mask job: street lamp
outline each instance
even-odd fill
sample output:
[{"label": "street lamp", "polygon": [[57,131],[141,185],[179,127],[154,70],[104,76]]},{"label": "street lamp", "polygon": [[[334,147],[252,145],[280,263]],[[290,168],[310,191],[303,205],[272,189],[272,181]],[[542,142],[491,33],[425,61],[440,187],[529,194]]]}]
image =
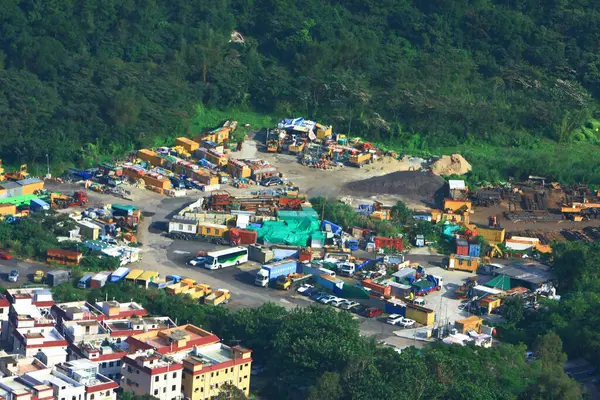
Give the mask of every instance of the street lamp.
[{"label": "street lamp", "polygon": [[46,153],[47,167],[47,172],[46,179],[51,179],[51,177],[49,165],[49,157],[48,153]]}]

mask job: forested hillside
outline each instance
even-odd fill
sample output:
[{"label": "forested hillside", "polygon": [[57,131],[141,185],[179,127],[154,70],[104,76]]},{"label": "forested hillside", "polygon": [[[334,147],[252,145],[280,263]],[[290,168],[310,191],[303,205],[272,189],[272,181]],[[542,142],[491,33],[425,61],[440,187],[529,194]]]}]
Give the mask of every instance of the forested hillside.
[{"label": "forested hillside", "polygon": [[[199,102],[210,107],[245,109],[282,116],[306,115],[333,123],[340,130],[376,140],[393,140],[400,145],[420,141],[433,148],[483,142],[499,146],[533,146],[541,137],[564,143],[572,141],[598,142],[594,112],[600,92],[600,3],[592,0],[416,0],[225,0],[192,2],[180,0],[5,0],[0,10],[0,154],[7,163],[39,162],[47,151],[53,160],[80,160],[101,152],[118,154],[137,145],[153,145],[158,138],[186,132]],[[244,44],[230,41],[233,29],[243,34]]]}]

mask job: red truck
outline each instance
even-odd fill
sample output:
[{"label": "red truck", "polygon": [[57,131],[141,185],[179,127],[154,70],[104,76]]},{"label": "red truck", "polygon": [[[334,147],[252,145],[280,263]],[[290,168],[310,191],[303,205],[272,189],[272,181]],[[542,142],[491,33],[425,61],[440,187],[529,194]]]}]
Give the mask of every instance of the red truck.
[{"label": "red truck", "polygon": [[241,229],[237,228],[233,228],[229,230],[229,237],[231,244],[237,246],[242,245],[246,245],[255,244],[257,240],[257,231]]}]

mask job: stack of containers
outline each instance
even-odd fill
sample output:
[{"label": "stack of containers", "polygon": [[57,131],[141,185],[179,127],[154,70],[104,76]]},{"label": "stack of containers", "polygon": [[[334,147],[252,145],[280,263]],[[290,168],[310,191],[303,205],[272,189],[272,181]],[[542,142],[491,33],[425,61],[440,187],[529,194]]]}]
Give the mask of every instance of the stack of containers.
[{"label": "stack of containers", "polygon": [[184,148],[187,152],[192,153],[199,148],[199,143],[185,137],[180,137],[176,139],[176,146],[180,146]]},{"label": "stack of containers", "polygon": [[23,193],[23,187],[16,182],[5,182],[1,184],[2,188],[5,189],[6,193],[6,197],[12,197],[21,196]]},{"label": "stack of containers", "polygon": [[162,166],[163,162],[163,158],[159,157],[157,153],[151,150],[147,149],[142,149],[137,152],[137,157],[149,163],[153,166]]}]

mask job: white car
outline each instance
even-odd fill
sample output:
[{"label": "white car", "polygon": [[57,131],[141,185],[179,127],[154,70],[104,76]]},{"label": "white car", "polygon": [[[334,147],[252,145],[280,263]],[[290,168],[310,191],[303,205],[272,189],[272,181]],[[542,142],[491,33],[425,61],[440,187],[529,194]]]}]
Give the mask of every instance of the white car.
[{"label": "white car", "polygon": [[359,304],[358,302],[349,300],[346,300],[337,305],[340,307],[338,308],[347,310],[352,307]]},{"label": "white car", "polygon": [[301,294],[314,287],[313,285],[307,284],[302,284],[297,290],[297,292]]},{"label": "white car", "polygon": [[392,314],[387,318],[386,323],[393,325],[395,325],[404,318],[400,315],[398,314]]},{"label": "white car", "polygon": [[345,303],[348,300],[341,298],[336,298],[327,303],[327,304],[331,305],[335,307],[340,307],[340,305]]},{"label": "white car", "polygon": [[401,320],[397,322],[397,325],[399,325],[405,328],[409,328],[414,326],[416,325],[416,321],[406,318],[402,318]]},{"label": "white car", "polygon": [[206,261],[206,258],[204,257],[197,257],[193,259],[189,261],[188,260],[188,264],[192,266],[197,266],[204,265]]},{"label": "white car", "polygon": [[338,297],[331,295],[327,296],[325,296],[319,299],[318,301],[323,304],[327,304],[334,300],[338,299]]}]

